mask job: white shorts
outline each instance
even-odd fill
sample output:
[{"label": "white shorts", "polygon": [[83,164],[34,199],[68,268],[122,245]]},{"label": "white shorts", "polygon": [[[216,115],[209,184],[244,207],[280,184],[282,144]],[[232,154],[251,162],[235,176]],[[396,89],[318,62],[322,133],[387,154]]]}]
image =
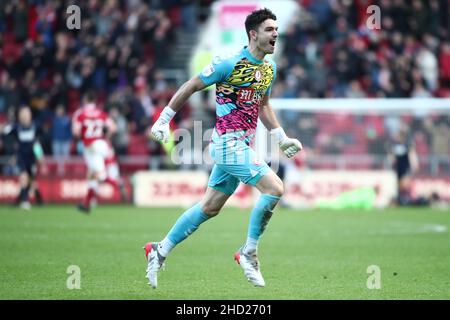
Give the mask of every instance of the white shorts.
[{"label": "white shorts", "polygon": [[106,166],[107,174],[108,177],[114,180],[118,180],[120,176],[119,168],[117,164],[118,163],[114,163]]},{"label": "white shorts", "polygon": [[110,151],[107,142],[103,140],[96,140],[88,146],[84,148],[84,158],[87,165],[88,171],[89,173],[93,173],[97,174],[100,179],[106,179],[106,173],[105,160],[109,155]]}]

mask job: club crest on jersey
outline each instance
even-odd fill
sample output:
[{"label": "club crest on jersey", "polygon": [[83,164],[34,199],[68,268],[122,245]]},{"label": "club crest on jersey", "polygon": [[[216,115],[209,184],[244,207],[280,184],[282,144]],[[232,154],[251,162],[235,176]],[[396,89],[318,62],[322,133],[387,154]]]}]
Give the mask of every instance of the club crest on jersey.
[{"label": "club crest on jersey", "polygon": [[262,74],[260,70],[258,69],[256,69],[254,77],[255,77],[256,81],[260,82],[259,81],[261,80],[262,76]]},{"label": "club crest on jersey", "polygon": [[210,76],[213,72],[214,74],[215,69],[212,64],[210,64],[206,66],[202,71],[202,75],[206,77]]}]

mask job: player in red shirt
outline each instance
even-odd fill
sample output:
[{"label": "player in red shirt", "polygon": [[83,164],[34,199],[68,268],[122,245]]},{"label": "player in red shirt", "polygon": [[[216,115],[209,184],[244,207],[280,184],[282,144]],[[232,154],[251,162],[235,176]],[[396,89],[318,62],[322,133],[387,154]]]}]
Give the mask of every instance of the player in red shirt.
[{"label": "player in red shirt", "polygon": [[83,154],[88,170],[87,176],[88,180],[88,191],[84,200],[78,207],[83,212],[90,213],[91,201],[95,199],[97,195],[99,184],[107,179],[105,160],[109,157],[110,151],[107,141],[108,136],[116,131],[116,126],[113,120],[109,117],[107,113],[97,107],[95,103],[95,96],[91,91],[83,97],[83,106],[74,113],[72,120],[72,127],[73,135],[81,139],[83,143]]},{"label": "player in red shirt", "polygon": [[120,177],[120,170],[117,158],[112,145],[108,140],[107,142],[109,150],[106,159],[105,157],[106,179],[102,182],[108,183],[119,190],[122,201],[127,201],[127,193],[126,193],[124,180]]}]

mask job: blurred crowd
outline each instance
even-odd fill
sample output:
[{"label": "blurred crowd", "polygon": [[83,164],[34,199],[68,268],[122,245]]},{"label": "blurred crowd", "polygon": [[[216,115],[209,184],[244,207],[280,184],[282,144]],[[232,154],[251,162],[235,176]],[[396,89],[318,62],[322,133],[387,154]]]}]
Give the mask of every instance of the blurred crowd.
[{"label": "blurred crowd", "polygon": [[[280,97],[290,98],[301,97],[346,97],[350,98],[373,97],[403,98],[416,97],[450,97],[450,3],[446,0],[410,0],[353,0],[297,0],[303,9],[300,15],[296,16],[283,36],[284,48],[282,57],[278,62],[278,78],[274,94]],[[367,13],[366,9],[373,3],[380,8],[380,26],[376,26],[376,18],[367,19],[374,13]],[[367,28],[374,25],[374,29]]]},{"label": "blurred crowd", "polygon": [[[63,155],[76,153],[76,147],[71,141],[70,128],[67,124],[71,115],[80,105],[82,95],[89,89],[94,89],[100,105],[105,108],[118,123],[119,131],[113,138],[114,147],[119,154],[127,154],[131,136],[142,136],[145,130],[176,90],[175,83],[167,79],[161,71],[167,65],[167,52],[176,40],[176,30],[194,31],[207,18],[195,13],[193,8],[209,7],[212,0],[81,0],[75,2],[81,13],[81,29],[69,30],[65,21],[70,15],[65,11],[74,1],[38,0],[15,0],[11,1],[0,1],[0,125],[14,122],[17,110],[22,104],[32,107],[34,120],[44,128],[43,146],[46,154]],[[8,141],[2,141],[1,154],[11,154],[13,146]],[[144,145],[139,152],[148,152],[148,146]],[[186,107],[185,114],[190,111]],[[177,120],[185,115],[181,114]]]}]

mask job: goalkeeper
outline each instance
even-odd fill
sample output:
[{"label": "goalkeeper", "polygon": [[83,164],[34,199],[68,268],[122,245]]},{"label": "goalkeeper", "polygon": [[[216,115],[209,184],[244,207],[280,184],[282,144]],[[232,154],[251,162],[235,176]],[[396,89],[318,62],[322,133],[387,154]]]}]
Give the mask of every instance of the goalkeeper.
[{"label": "goalkeeper", "polygon": [[211,85],[216,84],[216,123],[209,147],[210,154],[215,163],[210,176],[207,189],[203,199],[181,215],[163,240],[159,242],[149,242],[144,247],[148,261],[147,276],[152,287],[157,288],[157,275],[170,251],[195,231],[200,225],[218,214],[227,200],[235,191],[240,181],[255,187],[260,191],[261,195],[250,215],[246,242],[235,254],[235,259],[242,268],[247,279],[256,286],[264,286],[265,282],[262,276],[257,255],[258,242],[272,215],[273,211],[284,191],[283,183],[265,162],[257,159],[255,152],[251,147],[255,134],[258,117],[276,140],[284,153],[290,158],[303,148],[299,140],[287,137],[280,125],[269,103],[269,98],[276,73],[276,64],[265,55],[273,53],[278,36],[278,29],[275,16],[269,9],[260,9],[247,16],[245,23],[249,44],[232,56],[215,58],[199,75],[195,76],[180,87],[151,128],[150,133],[153,139],[167,143],[170,135],[169,124],[171,120],[192,94]]}]

